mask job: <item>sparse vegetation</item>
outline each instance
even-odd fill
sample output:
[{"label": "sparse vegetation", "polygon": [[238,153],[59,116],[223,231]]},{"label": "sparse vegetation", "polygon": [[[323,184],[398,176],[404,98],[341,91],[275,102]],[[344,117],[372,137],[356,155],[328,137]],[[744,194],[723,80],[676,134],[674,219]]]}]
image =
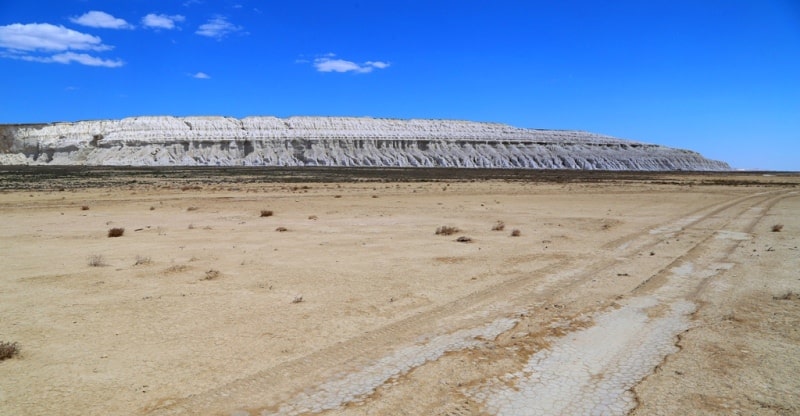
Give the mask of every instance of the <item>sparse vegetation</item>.
[{"label": "sparse vegetation", "polygon": [[260,213],[260,217],[269,217],[274,215],[272,214],[274,214],[272,210],[261,210]]},{"label": "sparse vegetation", "polygon": [[12,358],[18,354],[20,349],[16,342],[10,342],[0,341],[0,361]]},{"label": "sparse vegetation", "polygon": [[151,258],[149,257],[141,256],[137,255],[135,259],[134,267],[135,266],[144,265],[148,265],[152,263]]},{"label": "sparse vegetation", "polygon": [[102,255],[96,254],[97,255],[92,255],[88,257],[88,265],[91,267],[102,267],[107,265],[106,261]]},{"label": "sparse vegetation", "polygon": [[467,236],[461,236],[456,239],[457,242],[468,243],[472,242],[472,238],[471,238]]},{"label": "sparse vegetation", "polygon": [[456,227],[450,226],[441,226],[436,229],[435,234],[438,235],[444,235],[446,236],[454,234],[460,231],[461,230]]},{"label": "sparse vegetation", "polygon": [[297,294],[293,299],[291,303],[296,304],[294,303],[299,303],[303,302],[303,295],[301,294]]},{"label": "sparse vegetation", "polygon": [[85,211],[90,209],[89,206],[85,205],[84,204],[81,208],[81,210]]},{"label": "sparse vegetation", "polygon": [[280,232],[285,232],[289,230],[285,227],[281,226],[275,229],[275,231]]},{"label": "sparse vegetation", "polygon": [[511,232],[510,236],[514,237],[518,237],[521,236],[521,231],[519,229],[515,229]]},{"label": "sparse vegetation", "polygon": [[308,216],[308,219],[311,220],[317,220],[318,218],[319,217],[315,215],[312,215]]},{"label": "sparse vegetation", "polygon": [[149,210],[153,211],[154,209],[155,211],[155,206],[150,206]]},{"label": "sparse vegetation", "polygon": [[782,225],[784,224],[775,224],[771,227],[771,231],[774,232],[781,232],[784,226]]},{"label": "sparse vegetation", "polygon": [[191,206],[187,208],[187,211],[194,211],[198,210],[198,207],[194,206]]},{"label": "sparse vegetation", "polygon": [[108,237],[121,237],[124,233],[125,229],[123,228],[112,228],[108,230]]},{"label": "sparse vegetation", "polygon": [[494,231],[503,231],[505,228],[505,224],[503,221],[499,221],[499,219],[493,226],[491,230]]},{"label": "sparse vegetation", "polygon": [[200,280],[212,280],[216,279],[221,276],[219,271],[214,269],[209,269],[211,270],[206,271],[204,278]]},{"label": "sparse vegetation", "polygon": [[800,299],[800,294],[795,293],[792,291],[787,291],[787,292],[781,295],[775,296],[773,296],[773,300],[796,300]]}]

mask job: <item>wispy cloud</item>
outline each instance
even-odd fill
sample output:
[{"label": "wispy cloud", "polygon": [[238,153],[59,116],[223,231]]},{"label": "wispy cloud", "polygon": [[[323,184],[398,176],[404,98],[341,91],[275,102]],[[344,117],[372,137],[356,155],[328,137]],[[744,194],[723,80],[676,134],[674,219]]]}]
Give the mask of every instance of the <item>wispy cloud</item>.
[{"label": "wispy cloud", "polygon": [[15,23],[10,25],[0,26],[0,56],[8,58],[34,62],[67,64],[73,62],[91,66],[116,67],[124,65],[123,61],[98,58],[85,53],[77,53],[71,51],[106,51],[113,48],[102,43],[101,38],[63,27],[45,23],[23,24]]},{"label": "wispy cloud", "polygon": [[351,61],[335,58],[335,54],[327,54],[326,56],[317,58],[313,61],[313,65],[318,72],[334,72],[343,73],[347,72],[362,73],[369,73],[376,69],[384,69],[390,67],[389,63],[381,61],[367,61],[363,63],[358,63]]},{"label": "wispy cloud", "polygon": [[201,25],[195,33],[199,35],[214,38],[219,40],[232,33],[241,32],[243,28],[228,21],[226,17],[218,16],[211,19],[207,22]]},{"label": "wispy cloud", "polygon": [[97,28],[116,29],[131,29],[134,27],[123,19],[115,17],[107,13],[100,11],[89,11],[83,15],[70,18],[70,21],[77,24],[89,27]]},{"label": "wispy cloud", "polygon": [[89,66],[105,67],[112,68],[124,66],[124,62],[120,60],[113,60],[103,59],[83,53],[66,52],[48,56],[41,56],[23,55],[15,57],[11,56],[13,58],[32,62],[68,64],[74,62]]},{"label": "wispy cloud", "polygon": [[142,25],[149,28],[171,30],[177,28],[176,23],[185,21],[185,17],[181,15],[170,15],[149,13],[142,18]]},{"label": "wispy cloud", "polygon": [[211,77],[207,74],[203,72],[198,72],[194,74],[190,74],[193,78],[198,79],[210,79]]},{"label": "wispy cloud", "polygon": [[80,50],[92,50],[99,51],[111,49],[111,47],[102,44],[101,38],[63,27],[45,23],[22,24],[15,23],[10,25],[0,26],[0,47],[23,51],[29,51],[40,50],[47,51]]}]

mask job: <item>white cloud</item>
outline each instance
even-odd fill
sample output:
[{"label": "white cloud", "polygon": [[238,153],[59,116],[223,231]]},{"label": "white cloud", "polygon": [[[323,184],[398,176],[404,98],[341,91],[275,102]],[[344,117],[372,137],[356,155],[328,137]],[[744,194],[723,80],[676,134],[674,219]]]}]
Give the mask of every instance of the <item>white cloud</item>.
[{"label": "white cloud", "polygon": [[367,73],[371,72],[375,69],[384,69],[390,66],[390,64],[382,61],[368,61],[361,64],[341,59],[334,59],[335,54],[328,54],[324,57],[318,58],[314,60],[313,65],[319,72],[334,72],[343,73],[348,72],[363,73]]},{"label": "white cloud", "polygon": [[26,55],[14,57],[17,59],[34,62],[49,63],[55,63],[68,64],[72,62],[76,62],[84,65],[91,66],[114,68],[123,66],[124,62],[120,60],[109,60],[100,58],[83,53],[65,52],[46,57]]},{"label": "white cloud", "polygon": [[69,18],[73,22],[85,26],[97,28],[118,29],[130,29],[134,27],[128,23],[123,19],[117,18],[107,13],[100,11],[90,11],[81,16]]},{"label": "white cloud", "polygon": [[[16,23],[0,27],[0,56],[7,58],[44,63],[59,63],[66,64],[74,62],[90,66],[97,66],[113,68],[124,65],[124,61],[99,58],[85,53],[77,53],[71,51],[105,51],[113,48],[103,44],[101,38],[59,26],[45,23],[24,24]],[[51,53],[56,53],[48,56],[44,54]]]},{"label": "white cloud", "polygon": [[211,77],[207,74],[203,72],[198,72],[194,74],[191,74],[192,77],[198,79],[210,79]]},{"label": "white cloud", "polygon": [[185,21],[185,17],[181,15],[171,15],[157,14],[151,13],[142,18],[142,24],[146,27],[156,29],[162,29],[171,30],[176,28],[176,23]]},{"label": "white cloud", "polygon": [[92,50],[99,51],[111,49],[110,47],[102,44],[101,38],[59,26],[45,23],[22,24],[16,23],[5,26],[0,26],[0,47],[20,51],[33,51],[37,50],[50,51],[81,50]]},{"label": "white cloud", "polygon": [[230,22],[224,17],[218,16],[201,25],[195,33],[199,35],[218,39],[219,40],[223,38],[229,34],[241,31],[243,27],[235,25]]}]

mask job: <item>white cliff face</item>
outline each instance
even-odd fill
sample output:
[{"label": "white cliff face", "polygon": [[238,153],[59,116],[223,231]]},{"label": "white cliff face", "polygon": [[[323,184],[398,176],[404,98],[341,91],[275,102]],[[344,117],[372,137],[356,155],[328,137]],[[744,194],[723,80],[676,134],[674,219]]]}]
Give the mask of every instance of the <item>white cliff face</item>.
[{"label": "white cliff face", "polygon": [[729,170],[729,166],[723,162],[709,160],[694,152],[576,131],[522,129],[500,124],[445,120],[410,120],[332,117],[250,117],[242,119],[223,117],[182,117],[158,116],[40,125],[0,125],[0,164],[69,165],[111,165],[153,166],[179,165],[320,166],[519,168],[633,170]]}]

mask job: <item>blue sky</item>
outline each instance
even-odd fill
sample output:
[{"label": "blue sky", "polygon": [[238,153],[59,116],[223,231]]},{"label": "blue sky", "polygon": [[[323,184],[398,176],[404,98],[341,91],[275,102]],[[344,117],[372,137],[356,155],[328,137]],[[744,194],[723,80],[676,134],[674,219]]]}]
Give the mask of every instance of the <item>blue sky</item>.
[{"label": "blue sky", "polygon": [[257,0],[84,0],[22,1],[0,0],[0,123],[68,121],[148,115],[222,115],[240,117],[255,115],[329,115],[410,118],[446,118],[507,123],[518,127],[584,130],[629,139],[690,149],[740,168],[800,171],[800,1],[796,0],[475,1]]}]

